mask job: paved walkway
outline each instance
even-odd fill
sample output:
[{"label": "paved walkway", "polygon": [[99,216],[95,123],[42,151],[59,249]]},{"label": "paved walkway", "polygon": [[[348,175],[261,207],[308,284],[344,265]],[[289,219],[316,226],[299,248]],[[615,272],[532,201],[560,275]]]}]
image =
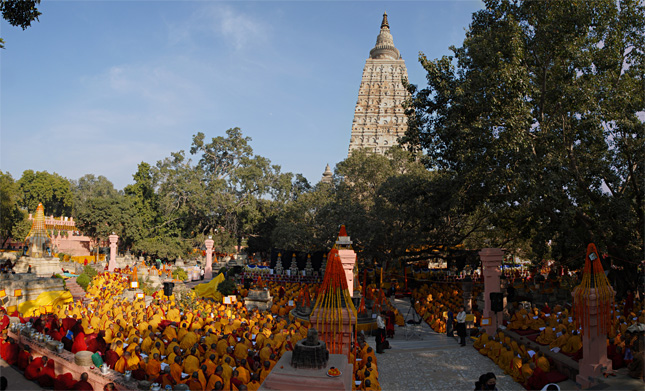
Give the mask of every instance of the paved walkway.
[{"label": "paved walkway", "polygon": [[[395,327],[395,338],[389,340],[392,349],[387,350],[382,354],[377,354],[380,385],[384,391],[413,390],[472,390],[481,373],[494,372],[497,379],[497,387],[499,391],[514,390],[523,391],[524,387],[517,383],[500,369],[492,360],[480,354],[472,346],[472,340],[467,338],[467,347],[461,347],[458,343],[458,339],[434,332],[424,321],[418,327],[418,333],[410,333],[406,339],[405,327]],[[629,377],[625,368],[618,371],[618,376],[601,379],[599,383],[589,390],[628,390],[641,391],[645,389],[643,382]],[[391,302],[408,320],[412,318],[414,310],[410,311],[410,300],[395,299]],[[572,391],[580,389],[574,381],[566,380],[558,384],[562,390]],[[374,337],[368,337],[370,345],[375,346]]]},{"label": "paved walkway", "polygon": [[43,390],[38,383],[31,381],[26,379],[23,374],[14,368],[10,366],[7,362],[0,358],[0,375],[7,378],[8,384],[7,390]]},{"label": "paved walkway", "polygon": [[[516,383],[510,376],[506,375],[489,359],[479,354],[472,346],[472,341],[467,341],[468,345],[464,347],[459,346],[458,339],[434,332],[424,321],[420,323],[418,336],[411,335],[406,339],[405,327],[395,327],[395,337],[389,341],[392,348],[377,356],[378,360],[379,382],[383,390],[472,390],[480,375],[489,372],[494,372],[497,377],[497,387],[499,391],[512,390],[525,390],[522,386]],[[406,316],[410,308],[410,300],[394,299],[392,302],[402,315]],[[412,314],[416,313],[413,308],[407,317],[406,321],[412,318]],[[376,345],[372,336],[369,342],[372,347]]]}]

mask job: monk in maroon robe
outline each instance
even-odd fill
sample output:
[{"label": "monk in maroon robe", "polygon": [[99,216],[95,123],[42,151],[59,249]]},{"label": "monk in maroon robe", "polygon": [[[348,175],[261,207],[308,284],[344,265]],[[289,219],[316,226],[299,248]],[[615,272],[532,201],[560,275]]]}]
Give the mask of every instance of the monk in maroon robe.
[{"label": "monk in maroon robe", "polygon": [[527,379],[526,384],[526,388],[529,390],[541,390],[548,382],[545,372],[533,363],[531,363],[531,368],[533,368],[533,374]]},{"label": "monk in maroon robe", "polygon": [[74,338],[74,340],[71,351],[74,354],[80,351],[84,351],[87,350],[87,346],[85,342],[85,335],[83,331],[80,331]]},{"label": "monk in maroon robe", "polygon": [[18,357],[20,352],[20,348],[18,344],[13,341],[12,339],[8,338],[6,347],[4,349],[4,354],[3,359],[10,365],[16,365],[18,361]]},{"label": "monk in maroon robe", "polygon": [[19,352],[18,358],[17,365],[20,370],[24,372],[29,364],[32,357],[29,346],[26,345],[23,350]]},{"label": "monk in maroon robe", "polygon": [[27,367],[24,373],[26,380],[36,380],[40,375],[41,371],[46,364],[47,360],[47,357],[40,357],[32,360],[32,361]]},{"label": "monk in maroon robe", "polygon": [[106,363],[113,370],[116,363],[119,359],[120,358],[118,354],[114,351],[112,350],[108,350],[105,355],[104,358],[104,363]]},{"label": "monk in maroon robe", "polygon": [[56,379],[55,369],[55,365],[54,360],[50,359],[41,371],[38,377],[38,382],[42,388],[53,388],[55,377]]},{"label": "monk in maroon robe", "polygon": [[88,381],[89,376],[87,372],[83,372],[81,375],[80,381],[79,381],[74,385],[73,390],[93,391],[93,387],[92,386]]},{"label": "monk in maroon robe", "polygon": [[73,388],[77,382],[73,377],[72,373],[67,372],[67,373],[59,375],[54,382],[54,390],[60,391],[73,389]]}]

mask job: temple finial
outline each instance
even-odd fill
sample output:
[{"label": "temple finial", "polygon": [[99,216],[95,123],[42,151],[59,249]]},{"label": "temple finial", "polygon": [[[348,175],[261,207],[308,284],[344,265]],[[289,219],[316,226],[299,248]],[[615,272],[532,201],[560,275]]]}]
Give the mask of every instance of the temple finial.
[{"label": "temple finial", "polygon": [[383,18],[381,26],[381,28],[387,27],[389,30],[389,26],[387,18],[387,14],[384,10]]}]

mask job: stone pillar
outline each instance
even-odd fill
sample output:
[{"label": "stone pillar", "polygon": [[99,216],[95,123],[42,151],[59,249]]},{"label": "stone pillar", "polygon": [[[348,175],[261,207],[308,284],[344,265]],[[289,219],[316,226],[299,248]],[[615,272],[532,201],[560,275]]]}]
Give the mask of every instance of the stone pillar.
[{"label": "stone pillar", "polygon": [[342,249],[338,251],[342,266],[345,272],[347,282],[349,294],[350,297],[353,297],[354,287],[354,266],[356,262],[356,254],[354,250],[348,249]]},{"label": "stone pillar", "polygon": [[111,234],[113,235],[109,235],[110,249],[110,259],[108,265],[108,271],[113,272],[116,267],[117,246],[118,236],[115,234]]},{"label": "stone pillar", "polygon": [[[589,314],[589,322],[582,337],[584,356],[579,362],[579,372],[576,378],[576,382],[581,385],[581,389],[587,389],[597,384],[596,378],[602,376],[604,372],[612,370],[612,361],[607,358],[607,349],[606,347],[607,335],[599,333],[598,305],[596,289],[589,289],[589,295],[587,301],[587,310]],[[579,287],[577,287],[572,294],[574,298]]]},{"label": "stone pillar", "polygon": [[206,264],[204,272],[204,280],[208,280],[212,279],[212,258],[214,241],[209,237],[210,238],[205,241],[206,251]]},{"label": "stone pillar", "polygon": [[493,335],[498,327],[502,322],[503,312],[494,313],[491,309],[490,293],[497,292],[501,292],[500,280],[502,259],[503,261],[504,253],[500,248],[484,248],[479,253],[483,269],[484,293],[484,299],[485,305],[482,317],[491,319],[490,324],[483,327],[488,335]]}]

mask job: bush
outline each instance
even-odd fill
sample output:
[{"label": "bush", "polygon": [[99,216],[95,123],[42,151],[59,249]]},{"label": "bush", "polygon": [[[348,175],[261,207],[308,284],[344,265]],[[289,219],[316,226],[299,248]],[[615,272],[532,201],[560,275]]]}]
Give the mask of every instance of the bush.
[{"label": "bush", "polygon": [[223,296],[227,296],[232,294],[235,291],[236,287],[235,283],[231,280],[230,279],[226,279],[218,285],[217,289]]},{"label": "bush", "polygon": [[86,274],[84,273],[80,275],[79,275],[76,280],[76,283],[80,286],[86,291],[91,282],[91,278]]},{"label": "bush", "polygon": [[89,278],[90,276],[90,280],[98,274],[98,272],[92,267],[88,265],[89,266],[84,266],[83,270],[83,274],[86,274]]},{"label": "bush", "polygon": [[178,269],[173,270],[172,274],[173,278],[177,279],[181,281],[186,281],[184,280],[188,279],[188,275],[186,271],[185,270],[181,268],[176,268]]}]

